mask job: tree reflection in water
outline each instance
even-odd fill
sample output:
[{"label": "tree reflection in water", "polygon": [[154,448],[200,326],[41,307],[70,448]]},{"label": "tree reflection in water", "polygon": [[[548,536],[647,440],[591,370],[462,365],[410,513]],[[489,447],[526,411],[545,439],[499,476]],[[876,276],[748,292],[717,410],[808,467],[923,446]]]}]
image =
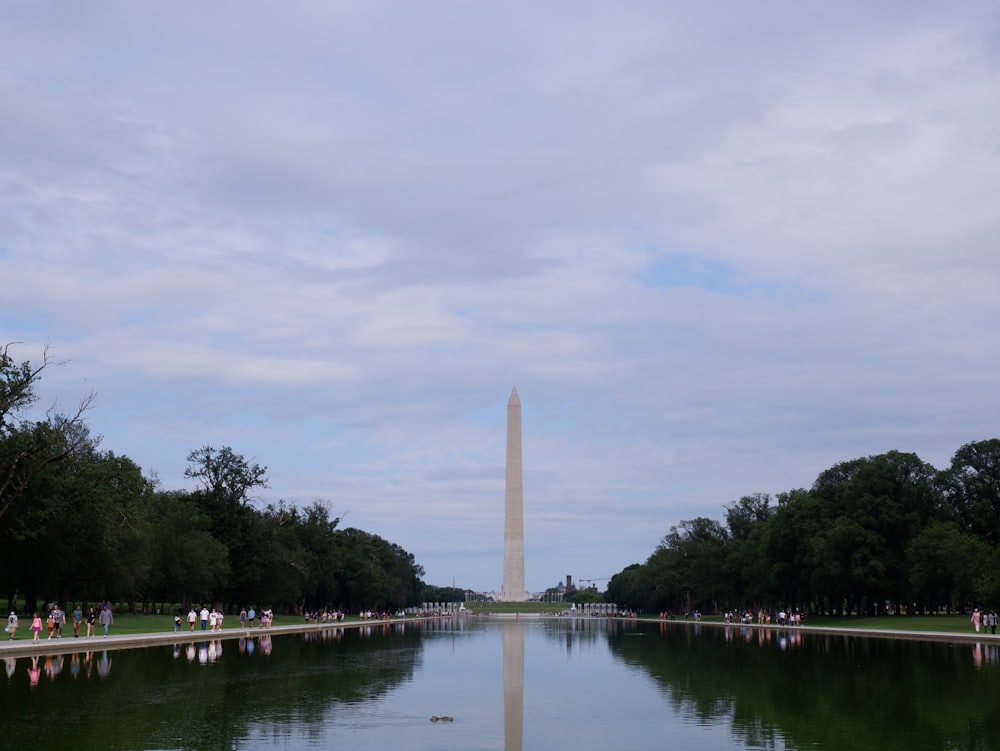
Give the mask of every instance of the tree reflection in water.
[{"label": "tree reflection in water", "polygon": [[971,645],[963,644],[825,634],[792,628],[714,627],[666,622],[642,639],[628,639],[620,632],[609,632],[609,649],[624,663],[642,668],[656,680],[666,701],[677,711],[701,723],[729,721],[737,738],[751,748],[800,748],[886,751],[924,749],[996,749],[1000,735],[1000,714],[996,710],[996,697],[1000,696],[997,644],[983,642]]}]

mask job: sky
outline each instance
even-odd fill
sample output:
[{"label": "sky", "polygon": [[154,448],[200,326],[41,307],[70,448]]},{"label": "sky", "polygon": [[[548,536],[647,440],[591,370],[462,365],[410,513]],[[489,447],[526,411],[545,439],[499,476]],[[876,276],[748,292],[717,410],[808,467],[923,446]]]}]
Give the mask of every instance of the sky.
[{"label": "sky", "polygon": [[96,2],[0,1],[0,337],[16,360],[54,359],[38,386],[39,408],[70,412],[92,392],[88,422],[102,449],[130,457],[165,490],[195,488],[183,475],[192,449],[226,446],[268,469],[255,503],[323,503],[347,526],[382,536],[413,553],[429,584],[498,591],[502,577],[506,404],[514,386],[522,401],[526,586],[536,592],[565,580],[598,584],[649,556],[674,524],[701,516],[723,520],[726,506],[742,496],[810,487],[819,473],[843,461],[899,449],[943,469],[963,444],[1000,436],[1000,7],[994,2],[544,2]]}]

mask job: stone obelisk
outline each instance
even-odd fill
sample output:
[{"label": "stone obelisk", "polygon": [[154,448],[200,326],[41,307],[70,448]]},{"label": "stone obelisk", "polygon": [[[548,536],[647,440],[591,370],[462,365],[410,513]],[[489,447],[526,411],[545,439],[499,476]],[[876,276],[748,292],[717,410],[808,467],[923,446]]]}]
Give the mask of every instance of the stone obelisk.
[{"label": "stone obelisk", "polygon": [[505,602],[522,602],[526,600],[524,569],[523,496],[522,447],[521,422],[521,403],[515,386],[510,395],[507,407],[507,427],[504,546],[504,562],[501,600]]}]

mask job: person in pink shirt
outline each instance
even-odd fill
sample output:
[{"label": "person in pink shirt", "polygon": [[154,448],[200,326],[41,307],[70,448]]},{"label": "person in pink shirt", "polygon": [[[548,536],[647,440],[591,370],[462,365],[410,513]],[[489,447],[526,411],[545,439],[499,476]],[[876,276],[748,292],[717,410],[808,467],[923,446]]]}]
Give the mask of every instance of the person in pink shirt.
[{"label": "person in pink shirt", "polygon": [[35,611],[31,626],[31,629],[33,633],[33,642],[38,642],[40,633],[42,628],[42,622],[39,613]]},{"label": "person in pink shirt", "polygon": [[[30,686],[33,688],[38,685],[41,671],[38,661],[38,656],[33,656],[31,659],[32,661],[28,669]],[[36,618],[39,622],[39,632],[41,629],[41,622],[36,613]]]},{"label": "person in pink shirt", "polygon": [[979,609],[975,608],[972,615],[971,620],[974,627],[975,632],[979,634],[982,618],[981,613]]}]

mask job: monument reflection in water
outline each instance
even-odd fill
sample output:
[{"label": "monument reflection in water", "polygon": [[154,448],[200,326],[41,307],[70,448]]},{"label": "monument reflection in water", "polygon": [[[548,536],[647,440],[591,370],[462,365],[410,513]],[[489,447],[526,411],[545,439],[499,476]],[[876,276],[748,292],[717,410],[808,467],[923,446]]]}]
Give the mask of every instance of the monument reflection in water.
[{"label": "monument reflection in water", "polygon": [[521,751],[523,746],[524,702],[524,674],[525,630],[520,623],[506,623],[501,628],[503,676],[504,722],[504,751]]},{"label": "monument reflection in water", "polygon": [[[662,748],[666,744],[689,749],[840,749],[926,751],[944,749],[995,749],[1000,747],[1000,640],[955,644],[834,636],[804,631],[562,618],[495,621],[474,618],[453,623],[371,625],[363,629],[330,629],[304,634],[220,641],[180,642],[176,646],[122,651],[86,650],[104,644],[79,640],[79,653],[4,659],[7,679],[0,679],[0,726],[6,746],[87,749],[300,749],[349,744],[353,748],[442,749]],[[450,716],[453,720],[432,722],[433,716]]]}]

